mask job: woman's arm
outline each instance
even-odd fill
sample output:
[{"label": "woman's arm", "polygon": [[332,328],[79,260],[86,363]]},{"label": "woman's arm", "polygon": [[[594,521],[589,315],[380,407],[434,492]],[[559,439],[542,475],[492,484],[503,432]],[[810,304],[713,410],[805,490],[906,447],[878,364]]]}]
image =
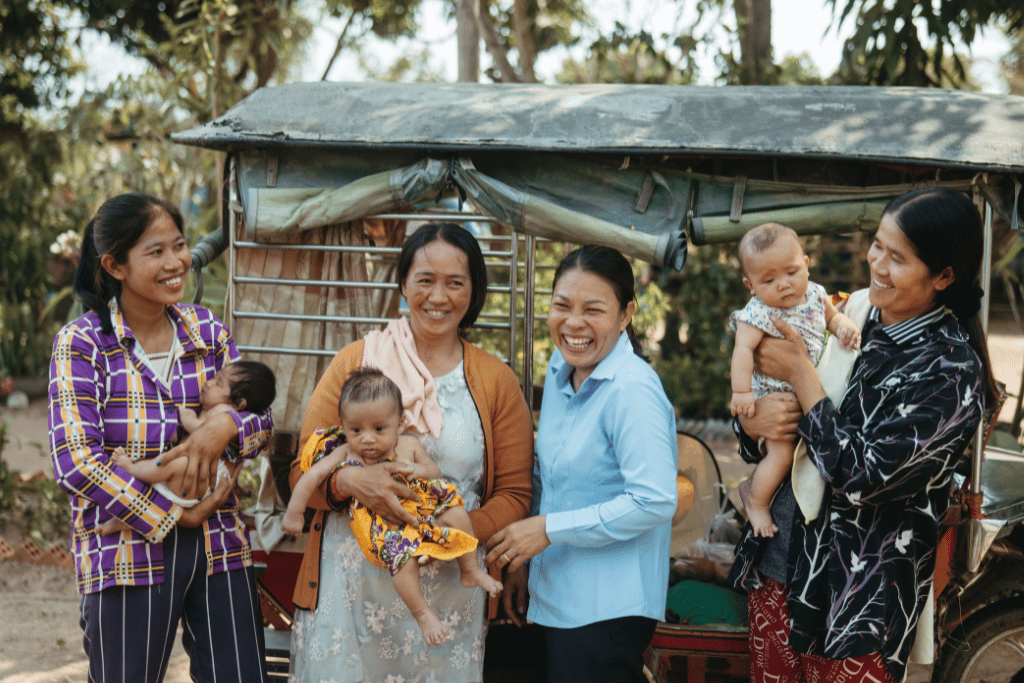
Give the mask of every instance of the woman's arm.
[{"label": "woman's arm", "polygon": [[805,413],[810,411],[826,394],[808,354],[806,345],[798,332],[788,324],[780,319],[771,318],[780,333],[784,335],[782,339],[766,336],[758,347],[755,356],[755,366],[757,370],[768,376],[788,382],[793,386],[801,407]]},{"label": "woman's arm", "polygon": [[[189,459],[183,480],[187,497],[201,497],[216,480],[218,463],[223,455],[230,462],[238,462],[256,457],[267,444],[273,431],[273,421],[270,408],[258,414],[246,411],[229,411],[209,416],[196,430],[163,457],[170,459],[183,456]],[[212,359],[212,373],[219,371],[227,364],[241,359],[233,339],[225,325],[212,314],[202,309],[194,309],[197,314],[200,310],[209,315],[214,343],[214,356],[198,356],[193,359],[182,359],[180,363],[195,362],[195,372],[205,372],[211,377],[209,365]]]},{"label": "woman's arm", "polygon": [[[98,507],[109,511],[151,542],[160,541],[176,523],[183,510],[144,483],[130,476],[120,468],[113,466],[104,448],[105,436],[106,369],[102,364],[103,353],[95,341],[82,329],[69,324],[57,334],[51,356],[48,425],[54,475],[59,486],[70,493],[91,501]],[[143,423],[142,429],[155,427]]]},{"label": "woman's arm", "polygon": [[493,445],[493,483],[490,495],[479,508],[469,512],[476,537],[484,544],[497,531],[516,521],[524,518],[528,514],[533,494],[531,473],[533,464],[533,419],[517,379],[511,369],[498,359],[493,359],[495,375],[484,380],[493,391],[493,401],[489,403],[490,415],[480,414],[481,420],[490,418],[490,428]]},{"label": "woman's arm", "polygon": [[608,402],[616,408],[603,417],[610,440],[610,444],[595,444],[595,450],[611,447],[623,481],[621,493],[609,500],[586,507],[529,518],[511,525],[495,534],[487,544],[490,550],[485,561],[515,572],[524,561],[538,554],[551,544],[562,544],[583,547],[601,546],[631,538],[672,520],[677,501],[676,477],[678,460],[674,413],[656,379],[620,383],[615,396]]},{"label": "woman's arm", "polygon": [[830,400],[822,400],[800,423],[800,433],[808,445],[808,454],[833,490],[856,505],[875,505],[919,495],[936,475],[957,455],[977,427],[983,410],[977,372],[972,368],[957,368],[951,356],[935,359],[932,371],[914,372],[894,383],[884,399],[870,406],[853,405],[852,410],[870,411],[866,423],[855,421],[837,410]]}]

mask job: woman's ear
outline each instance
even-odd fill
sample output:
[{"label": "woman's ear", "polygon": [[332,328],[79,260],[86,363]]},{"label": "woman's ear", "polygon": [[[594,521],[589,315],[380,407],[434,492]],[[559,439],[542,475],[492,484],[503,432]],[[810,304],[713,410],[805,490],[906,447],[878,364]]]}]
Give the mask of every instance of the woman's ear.
[{"label": "woman's ear", "polygon": [[101,267],[108,273],[117,280],[122,281],[126,278],[125,268],[120,263],[119,265],[111,254],[104,254],[100,259]]},{"label": "woman's ear", "polygon": [[631,321],[632,318],[635,311],[635,301],[630,301],[625,308],[623,312],[623,317],[620,324],[620,332],[624,331]]},{"label": "woman's ear", "polygon": [[935,279],[934,284],[936,291],[941,291],[947,288],[955,282],[955,275],[951,266],[948,266],[943,269]]}]

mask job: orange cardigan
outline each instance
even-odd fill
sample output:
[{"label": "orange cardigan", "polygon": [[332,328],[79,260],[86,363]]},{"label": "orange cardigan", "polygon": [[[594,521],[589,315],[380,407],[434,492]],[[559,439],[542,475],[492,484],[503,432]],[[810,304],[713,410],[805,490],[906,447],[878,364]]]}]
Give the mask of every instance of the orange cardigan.
[{"label": "orange cardigan", "polygon": [[[527,516],[532,498],[533,432],[532,417],[514,373],[504,362],[462,339],[464,351],[464,371],[468,387],[481,419],[485,448],[484,488],[480,507],[469,512],[475,534],[482,544],[500,529]],[[352,371],[362,365],[364,342],[360,339],[339,351],[318,384],[308,404],[300,435],[300,444],[305,444],[315,428],[338,425],[338,402],[342,385]],[[322,547],[322,530],[325,512],[336,509],[327,500],[328,481],[312,495],[308,505],[316,510],[310,526],[310,534],[293,597],[294,606],[303,609],[316,609]],[[298,458],[292,463],[290,481],[293,487],[302,473]],[[488,618],[496,616],[497,599],[491,599]]]}]

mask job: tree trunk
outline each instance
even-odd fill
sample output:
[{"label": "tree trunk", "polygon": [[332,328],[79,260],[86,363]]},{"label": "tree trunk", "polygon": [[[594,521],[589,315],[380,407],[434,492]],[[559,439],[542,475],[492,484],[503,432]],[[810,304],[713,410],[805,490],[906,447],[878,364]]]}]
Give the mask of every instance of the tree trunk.
[{"label": "tree trunk", "polygon": [[520,71],[524,82],[538,82],[534,71],[535,49],[530,22],[527,11],[527,0],[515,0],[512,19],[516,37],[516,45],[519,58]]},{"label": "tree trunk", "polygon": [[479,49],[480,41],[478,0],[455,0],[457,28],[458,70],[458,82],[479,82],[480,60]]},{"label": "tree trunk", "polygon": [[772,49],[771,38],[771,0],[734,0],[734,8],[737,20],[740,40],[742,75],[741,79],[744,84],[758,85],[771,84]]}]

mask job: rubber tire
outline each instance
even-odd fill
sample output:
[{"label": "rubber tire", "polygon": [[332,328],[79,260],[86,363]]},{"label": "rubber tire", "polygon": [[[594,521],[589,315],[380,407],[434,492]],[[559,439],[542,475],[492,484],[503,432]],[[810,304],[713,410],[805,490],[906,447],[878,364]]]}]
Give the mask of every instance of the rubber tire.
[{"label": "rubber tire", "polygon": [[[957,630],[943,648],[931,678],[932,683],[962,683],[962,677],[973,656],[991,642],[1000,639],[1009,631],[1020,629],[1024,630],[1024,602],[1017,599],[1000,604],[997,603],[970,617],[964,624],[962,628]],[[1021,668],[1012,678],[1010,683],[1024,683],[1024,659],[1021,659]]]}]

